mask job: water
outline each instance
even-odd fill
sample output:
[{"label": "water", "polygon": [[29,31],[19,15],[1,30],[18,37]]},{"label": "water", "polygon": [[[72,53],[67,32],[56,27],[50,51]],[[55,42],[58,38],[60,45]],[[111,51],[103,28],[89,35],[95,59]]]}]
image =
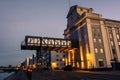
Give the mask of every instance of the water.
[{"label": "water", "polygon": [[1,73],[0,74],[0,80],[3,80],[10,75],[14,73],[15,72],[9,72],[11,73],[5,72]]}]

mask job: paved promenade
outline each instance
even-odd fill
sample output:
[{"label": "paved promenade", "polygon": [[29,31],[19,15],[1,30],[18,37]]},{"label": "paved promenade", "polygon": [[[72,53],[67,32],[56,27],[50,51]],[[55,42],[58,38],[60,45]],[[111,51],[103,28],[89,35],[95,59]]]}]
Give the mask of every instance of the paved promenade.
[{"label": "paved promenade", "polygon": [[33,71],[32,74],[32,80],[120,80],[120,71],[101,71],[97,72],[93,71],[95,72],[87,71],[82,71],[78,70],[80,71],[66,71],[68,72],[60,71],[49,71],[39,72]]}]

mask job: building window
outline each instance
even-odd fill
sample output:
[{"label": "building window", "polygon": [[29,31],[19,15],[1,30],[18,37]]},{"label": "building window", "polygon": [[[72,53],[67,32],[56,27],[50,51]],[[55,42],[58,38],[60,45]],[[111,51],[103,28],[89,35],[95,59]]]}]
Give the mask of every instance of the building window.
[{"label": "building window", "polygon": [[117,39],[119,39],[119,34],[117,34]]},{"label": "building window", "polygon": [[101,32],[100,28],[98,28],[97,31],[99,34]]},{"label": "building window", "polygon": [[98,49],[96,47],[95,49],[95,53],[98,53]]},{"label": "building window", "polygon": [[59,57],[59,55],[56,55],[56,57]]},{"label": "building window", "polygon": [[118,42],[119,47],[120,46],[120,42]]},{"label": "building window", "polygon": [[[116,33],[119,33],[119,28],[116,28],[115,32],[116,30]],[[117,26],[117,25],[116,24],[116,26]]]},{"label": "building window", "polygon": [[116,52],[114,48],[112,50],[113,55],[114,54],[116,54]]},{"label": "building window", "polygon": [[104,64],[103,59],[98,59],[98,62],[100,67],[104,66]]},{"label": "building window", "polygon": [[56,61],[59,61],[57,58]]},{"label": "building window", "polygon": [[99,43],[103,42],[101,41],[103,40],[99,39]]},{"label": "building window", "polygon": [[113,41],[111,41],[111,45],[113,46]]},{"label": "building window", "polygon": [[101,47],[100,52],[100,53],[104,53],[103,49]]},{"label": "building window", "polygon": [[112,34],[109,34],[110,38],[111,40],[112,38]]},{"label": "building window", "polygon": [[59,66],[58,62],[57,65],[58,66]]},{"label": "building window", "polygon": [[96,38],[94,38],[93,41],[96,42]]},{"label": "building window", "polygon": [[62,59],[59,60],[62,61]]},{"label": "building window", "polygon": [[62,56],[65,57],[65,55]]}]

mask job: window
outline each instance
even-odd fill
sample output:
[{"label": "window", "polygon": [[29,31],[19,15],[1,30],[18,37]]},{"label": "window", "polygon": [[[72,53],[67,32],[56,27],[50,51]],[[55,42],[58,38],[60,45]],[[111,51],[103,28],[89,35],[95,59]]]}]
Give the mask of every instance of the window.
[{"label": "window", "polygon": [[55,60],[58,61],[58,59]]},{"label": "window", "polygon": [[101,47],[100,52],[100,53],[104,53],[103,49]]},{"label": "window", "polygon": [[95,49],[95,53],[98,53],[98,49],[96,47]]},{"label": "window", "polygon": [[119,47],[120,46],[120,42],[118,42]]},{"label": "window", "polygon": [[96,28],[92,27],[92,31],[94,34],[95,30],[95,29]]},{"label": "window", "polygon": [[[115,32],[116,30],[116,33],[119,33],[119,28],[116,28]],[[117,25],[116,24],[116,26],[117,26]]]},{"label": "window", "polygon": [[113,55],[114,54],[116,54],[116,52],[114,48],[112,50]]},{"label": "window", "polygon": [[62,61],[62,59],[59,60]]},{"label": "window", "polygon": [[113,41],[111,41],[111,45],[113,46]]},{"label": "window", "polygon": [[58,62],[57,65],[58,66],[59,66]]},{"label": "window", "polygon": [[98,33],[102,32],[100,30],[100,28],[97,29]]},{"label": "window", "polygon": [[59,57],[59,55],[56,55],[56,57]]},{"label": "window", "polygon": [[96,42],[96,38],[94,38],[93,41]]},{"label": "window", "polygon": [[112,29],[110,28],[108,28],[109,33],[113,32],[112,31]]},{"label": "window", "polygon": [[65,57],[65,55],[62,56]]},{"label": "window", "polygon": [[100,67],[104,66],[104,64],[103,59],[98,59],[98,62]]},{"label": "window", "polygon": [[99,43],[103,42],[101,41],[103,40],[99,39]]},{"label": "window", "polygon": [[110,40],[112,38],[112,34],[109,34]]},{"label": "window", "polygon": [[117,39],[119,39],[119,34],[117,34]]}]

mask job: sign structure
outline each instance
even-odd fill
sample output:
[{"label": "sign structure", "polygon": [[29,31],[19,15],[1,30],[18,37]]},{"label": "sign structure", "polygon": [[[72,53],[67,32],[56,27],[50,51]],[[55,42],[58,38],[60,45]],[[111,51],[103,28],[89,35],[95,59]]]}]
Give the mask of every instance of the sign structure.
[{"label": "sign structure", "polygon": [[57,50],[55,51],[59,50],[63,50],[61,51],[73,48],[71,46],[71,40],[67,39],[55,38],[41,37],[31,36],[26,36],[25,38],[24,45],[22,42],[21,46],[21,49],[36,50],[42,50],[40,49],[45,50]]}]

